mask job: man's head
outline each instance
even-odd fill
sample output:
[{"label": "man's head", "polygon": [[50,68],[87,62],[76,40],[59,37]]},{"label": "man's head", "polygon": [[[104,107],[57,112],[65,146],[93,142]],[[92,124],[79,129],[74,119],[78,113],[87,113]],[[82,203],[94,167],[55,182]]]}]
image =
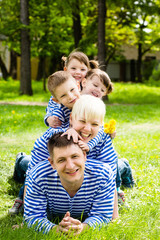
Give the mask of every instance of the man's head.
[{"label": "man's head", "polygon": [[112,92],[113,88],[113,85],[107,73],[99,69],[91,69],[93,70],[89,70],[87,74],[85,79],[83,79],[82,84],[82,94],[89,94],[99,98],[101,98],[108,94]]},{"label": "man's head", "polygon": [[48,81],[48,89],[54,97],[57,102],[62,104],[68,108],[71,110],[75,102],[79,97],[80,95],[78,86],[75,80],[72,76],[71,74],[66,71],[59,71],[49,76]]},{"label": "man's head", "polygon": [[76,102],[73,107],[72,112],[70,119],[70,123],[73,128],[78,132],[86,143],[96,136],[99,130],[99,127],[103,125],[103,123],[105,115],[105,105],[102,100],[93,96],[89,95],[82,95]]},{"label": "man's head", "polygon": [[61,137],[62,133],[58,133],[58,134],[53,135],[48,142],[48,148],[50,156],[48,159],[52,165],[53,169],[56,169],[59,176],[62,184],[65,188],[67,191],[69,186],[73,185],[75,186],[75,190],[78,190],[82,183],[83,182],[85,165],[86,157],[86,153],[81,150],[77,143],[74,143],[72,138],[68,140],[66,135],[62,136]]}]

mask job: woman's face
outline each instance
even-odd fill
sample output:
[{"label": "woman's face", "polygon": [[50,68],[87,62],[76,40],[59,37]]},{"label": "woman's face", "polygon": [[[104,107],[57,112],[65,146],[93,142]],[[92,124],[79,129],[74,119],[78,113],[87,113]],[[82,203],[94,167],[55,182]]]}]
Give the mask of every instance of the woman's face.
[{"label": "woman's face", "polygon": [[73,119],[71,114],[70,121],[70,123],[71,125],[83,139],[84,142],[87,143],[96,136],[99,130],[99,128],[102,124],[100,119],[96,118],[94,119],[86,120],[85,117],[79,117],[78,115],[77,119]]}]

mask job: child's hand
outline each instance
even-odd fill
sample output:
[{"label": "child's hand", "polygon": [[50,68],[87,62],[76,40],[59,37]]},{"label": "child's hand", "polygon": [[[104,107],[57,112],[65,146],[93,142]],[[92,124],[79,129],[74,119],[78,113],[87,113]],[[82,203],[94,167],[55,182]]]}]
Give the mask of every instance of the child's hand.
[{"label": "child's hand", "polygon": [[112,132],[114,133],[109,134],[112,140],[113,139],[116,137],[116,131]]},{"label": "child's hand", "polygon": [[68,135],[67,139],[70,140],[71,136],[72,137],[74,142],[77,143],[78,143],[79,138],[81,141],[82,139],[82,137],[76,132],[77,131],[72,128],[69,128],[66,132],[61,135],[61,136]]},{"label": "child's hand", "polygon": [[81,148],[83,151],[89,152],[89,145],[88,147],[87,143],[84,142],[80,140],[79,139],[78,144]]},{"label": "child's hand", "polygon": [[58,117],[55,116],[51,116],[47,118],[47,121],[50,127],[57,128],[55,127],[60,127],[62,123],[61,122]]}]

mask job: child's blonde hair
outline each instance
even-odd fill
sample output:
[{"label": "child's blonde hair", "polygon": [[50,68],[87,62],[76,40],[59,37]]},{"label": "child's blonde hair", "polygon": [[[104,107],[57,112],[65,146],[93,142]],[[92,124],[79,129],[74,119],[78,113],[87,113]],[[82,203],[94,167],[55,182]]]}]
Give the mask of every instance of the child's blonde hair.
[{"label": "child's blonde hair", "polygon": [[110,78],[106,72],[97,68],[96,69],[92,69],[87,72],[86,76],[86,80],[88,79],[92,79],[93,76],[97,76],[107,89],[107,93],[105,94],[108,94],[112,92],[113,90],[113,84],[110,79]]},{"label": "child's blonde hair", "polygon": [[78,60],[80,63],[84,63],[86,65],[88,69],[91,69],[98,68],[99,65],[97,61],[93,60],[89,60],[89,59],[85,53],[78,51],[74,51],[70,53],[68,57],[63,56],[62,59],[63,63],[64,62],[63,66],[67,68],[71,60],[74,59]]},{"label": "child's blonde hair", "polygon": [[103,124],[104,119],[106,111],[105,105],[103,101],[100,99],[90,95],[81,95],[80,97],[75,103],[72,109],[72,117],[73,119],[77,119],[77,117],[80,117],[85,118],[86,122],[88,120],[92,120],[96,118],[96,119],[100,119],[101,124]]},{"label": "child's blonde hair", "polygon": [[55,98],[56,98],[55,93],[55,89],[59,86],[65,82],[69,79],[72,79],[76,84],[76,81],[69,72],[65,71],[58,71],[54,73],[48,77],[48,81],[47,85],[48,89]]}]

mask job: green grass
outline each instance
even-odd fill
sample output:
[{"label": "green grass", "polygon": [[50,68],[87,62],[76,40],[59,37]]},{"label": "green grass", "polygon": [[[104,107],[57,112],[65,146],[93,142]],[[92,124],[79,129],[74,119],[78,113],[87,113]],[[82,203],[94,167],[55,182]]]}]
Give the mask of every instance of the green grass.
[{"label": "green grass", "polygon": [[[116,83],[115,90],[110,96],[110,102],[119,104],[107,104],[106,122],[113,118],[117,121],[117,135],[113,142],[118,155],[128,159],[133,170],[133,174],[137,185],[132,189],[124,189],[126,197],[126,201],[127,207],[120,208],[120,218],[102,229],[90,230],[77,237],[70,236],[70,239],[105,239],[119,239],[123,240],[140,239],[160,239],[160,202],[159,204],[160,196],[159,166],[160,154],[160,125],[159,121],[160,117],[160,108],[158,103],[160,92],[160,88],[154,88],[143,85],[125,84]],[[8,210],[12,205],[18,193],[20,185],[14,182],[12,178],[16,153],[23,151],[29,154],[33,147],[35,141],[47,128],[43,122],[43,118],[45,114],[45,106],[0,105],[0,163],[0,239],[5,240],[23,239],[27,240],[38,239],[36,240],[49,239],[69,239],[69,236],[61,236],[53,232],[48,235],[37,233],[32,229],[23,228],[13,231],[11,227],[15,224],[22,222],[22,215],[12,217],[8,216]],[[44,93],[40,90],[42,83],[38,83],[34,82],[33,86],[39,88],[33,97],[18,96],[17,86],[18,82],[10,84],[10,82],[2,83],[0,80],[0,91],[4,92],[0,100],[7,101],[34,101],[47,102],[50,96],[50,93]],[[5,94],[5,83],[8,89]]]}]

